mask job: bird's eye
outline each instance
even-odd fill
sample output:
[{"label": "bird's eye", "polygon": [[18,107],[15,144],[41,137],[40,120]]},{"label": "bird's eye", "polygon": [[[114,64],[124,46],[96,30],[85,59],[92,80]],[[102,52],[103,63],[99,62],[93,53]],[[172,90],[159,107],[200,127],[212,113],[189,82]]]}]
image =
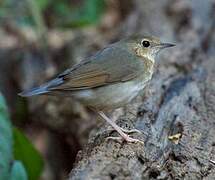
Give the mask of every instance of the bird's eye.
[{"label": "bird's eye", "polygon": [[143,47],[149,47],[150,46],[150,42],[146,40],[143,40],[142,43]]}]

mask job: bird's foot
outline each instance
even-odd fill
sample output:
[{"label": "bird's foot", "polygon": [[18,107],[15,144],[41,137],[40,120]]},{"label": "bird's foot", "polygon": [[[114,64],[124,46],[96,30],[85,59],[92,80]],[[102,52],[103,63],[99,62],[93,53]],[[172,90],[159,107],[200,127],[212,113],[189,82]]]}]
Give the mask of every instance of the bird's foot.
[{"label": "bird's foot", "polygon": [[137,133],[142,134],[142,132],[137,129],[133,129],[129,130],[123,128],[119,128],[125,133],[129,133],[127,134],[133,133]]},{"label": "bird's foot", "polygon": [[111,125],[114,129],[115,130],[118,132],[121,137],[110,137],[106,139],[121,140],[121,139],[127,142],[135,143],[139,143],[143,144],[145,143],[137,139],[132,138],[127,134],[126,133],[140,132],[141,133],[140,131],[135,129],[131,130],[126,130],[120,127],[114,122],[109,118],[101,111],[99,111],[98,114]]},{"label": "bird's foot", "polygon": [[105,139],[110,140],[115,140],[119,141],[123,140],[129,143],[140,143],[144,145],[144,142],[138,139],[133,138],[126,134],[124,136],[116,137],[108,137]]}]

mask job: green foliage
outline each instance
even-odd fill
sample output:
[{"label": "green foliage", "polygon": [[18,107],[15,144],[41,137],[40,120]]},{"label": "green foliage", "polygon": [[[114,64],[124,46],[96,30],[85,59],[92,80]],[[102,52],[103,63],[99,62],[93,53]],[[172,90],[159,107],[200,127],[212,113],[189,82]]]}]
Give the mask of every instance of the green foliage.
[{"label": "green foliage", "polygon": [[52,1],[50,0],[36,0],[35,2],[40,10],[42,10],[42,11],[46,9],[50,3]]},{"label": "green foliage", "polygon": [[1,180],[9,179],[10,175],[10,163],[11,163],[13,158],[12,149],[12,136],[11,125],[8,118],[7,108],[3,97],[0,93],[0,176],[1,174],[0,179]]},{"label": "green foliage", "polygon": [[27,176],[26,172],[21,162],[19,161],[14,161],[11,171],[11,173],[10,180],[26,180],[28,179]]},{"label": "green foliage", "polygon": [[[105,7],[105,3],[104,0],[84,0],[81,5],[78,7],[69,8],[68,5],[67,5],[61,1],[59,1],[59,2],[55,7],[56,12],[61,15],[60,21],[59,19],[59,21],[62,26],[73,27],[82,27],[87,25],[94,24],[98,22],[103,12]],[[62,17],[63,15],[64,17],[63,19]]]},{"label": "green foliage", "polygon": [[[40,17],[43,17],[43,22],[49,22],[49,26],[70,27],[83,27],[89,25],[98,23],[102,14],[103,14],[105,7],[105,0],[83,0],[79,1],[57,0],[28,0],[20,1],[12,0],[8,0],[5,2],[0,4],[0,21],[2,17],[9,16],[20,26],[33,26],[36,24],[34,15],[36,10]],[[13,13],[8,13],[13,9]],[[36,28],[37,24],[35,27]]]},{"label": "green foliage", "polygon": [[31,143],[23,133],[19,130],[15,128],[13,129],[14,143],[14,156],[16,160],[20,160],[23,164],[25,168],[27,171],[28,176],[30,180],[35,180],[39,179],[40,176],[43,169],[43,161],[41,156]]},{"label": "green foliage", "polygon": [[14,179],[11,177],[21,177],[18,179],[22,180],[26,180],[27,178],[25,170],[23,166],[20,162],[13,162],[13,139],[10,121],[9,120],[9,116],[6,105],[5,101],[2,95],[0,93],[0,180]]},{"label": "green foliage", "polygon": [[22,133],[22,132],[16,129],[12,133],[12,126],[9,119],[9,115],[7,109],[5,101],[2,95],[0,93],[0,180],[27,180],[28,178],[31,180],[35,180],[39,179],[43,166],[43,162],[41,157],[35,149],[31,143]]}]

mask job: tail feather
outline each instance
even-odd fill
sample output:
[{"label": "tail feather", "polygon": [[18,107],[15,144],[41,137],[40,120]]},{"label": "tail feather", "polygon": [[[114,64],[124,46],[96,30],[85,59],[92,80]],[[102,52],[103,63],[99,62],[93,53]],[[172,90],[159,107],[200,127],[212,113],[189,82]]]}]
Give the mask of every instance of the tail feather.
[{"label": "tail feather", "polygon": [[31,96],[44,94],[50,92],[45,88],[47,87],[35,87],[37,88],[33,88],[29,90],[24,91],[18,94],[19,96],[26,97],[30,97]]},{"label": "tail feather", "polygon": [[24,97],[28,97],[36,95],[40,95],[48,93],[52,90],[50,89],[53,88],[63,83],[63,79],[61,78],[57,78],[55,79],[50,81],[45,84],[38,87],[33,88],[29,90],[24,91],[18,94],[20,96]]}]

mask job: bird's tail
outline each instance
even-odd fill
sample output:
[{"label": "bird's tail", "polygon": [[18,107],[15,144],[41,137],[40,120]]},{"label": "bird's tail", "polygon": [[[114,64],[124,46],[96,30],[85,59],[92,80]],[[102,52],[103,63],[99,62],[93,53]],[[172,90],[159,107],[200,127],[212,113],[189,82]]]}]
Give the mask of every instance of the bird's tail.
[{"label": "bird's tail", "polygon": [[63,79],[61,78],[58,78],[54,79],[38,87],[33,88],[29,90],[24,91],[18,94],[20,96],[24,97],[28,97],[36,95],[40,95],[48,93],[52,90],[51,89],[63,83]]}]

